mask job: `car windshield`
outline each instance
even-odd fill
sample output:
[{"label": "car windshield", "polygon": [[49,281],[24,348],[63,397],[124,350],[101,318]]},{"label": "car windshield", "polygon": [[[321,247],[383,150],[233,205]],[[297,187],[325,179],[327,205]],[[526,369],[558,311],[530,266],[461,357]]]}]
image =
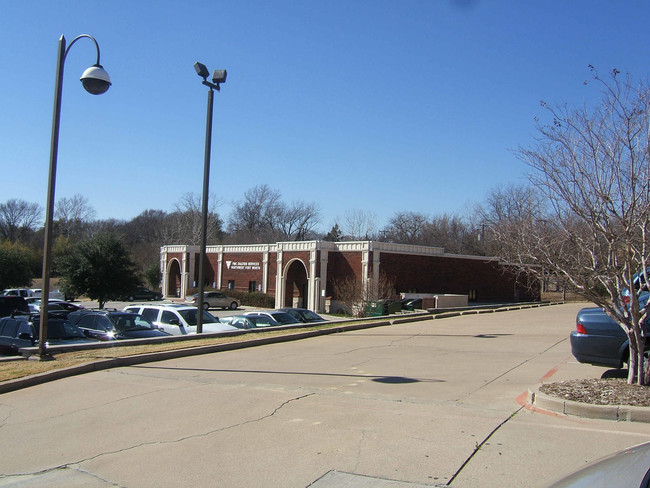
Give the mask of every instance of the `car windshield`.
[{"label": "car windshield", "polygon": [[302,314],[305,319],[310,320],[323,320],[320,316],[313,312],[309,310],[303,310],[303,311],[298,312]]},{"label": "car windshield", "polygon": [[277,312],[272,314],[271,314],[274,320],[275,320],[281,324],[287,324],[299,322],[296,319],[289,314],[284,312]]},{"label": "car windshield", "polygon": [[247,316],[248,319],[256,325],[261,326],[266,326],[277,325],[277,322],[270,318],[271,317],[261,316],[257,316],[251,315],[253,316]]},{"label": "car windshield", "polygon": [[116,329],[123,331],[144,330],[153,329],[153,325],[147,320],[143,317],[139,315],[133,314],[124,314],[112,318],[115,325]]},{"label": "car windshield", "polygon": [[85,336],[82,331],[73,324],[67,320],[48,319],[47,332],[48,339],[85,339]]},{"label": "car windshield", "polygon": [[[179,310],[178,312],[182,317],[188,325],[197,325],[197,308],[191,308],[193,309]],[[203,311],[203,323],[217,323],[218,321],[216,318],[206,311]]]}]

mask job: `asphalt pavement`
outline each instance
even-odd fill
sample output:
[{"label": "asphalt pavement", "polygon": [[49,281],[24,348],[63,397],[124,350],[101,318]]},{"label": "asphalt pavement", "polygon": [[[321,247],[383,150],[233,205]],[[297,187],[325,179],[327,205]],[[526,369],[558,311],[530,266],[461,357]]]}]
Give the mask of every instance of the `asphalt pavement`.
[{"label": "asphalt pavement", "polygon": [[105,370],[66,378],[0,395],[0,486],[31,487],[175,487],[183,484],[200,487],[381,487],[401,488],[423,486],[484,487],[541,487],[599,457],[650,439],[650,424],[576,417],[538,409],[526,404],[527,392],[544,382],[601,376],[605,369],[577,363],[571,356],[568,337],[581,304],[567,304],[404,323]]}]

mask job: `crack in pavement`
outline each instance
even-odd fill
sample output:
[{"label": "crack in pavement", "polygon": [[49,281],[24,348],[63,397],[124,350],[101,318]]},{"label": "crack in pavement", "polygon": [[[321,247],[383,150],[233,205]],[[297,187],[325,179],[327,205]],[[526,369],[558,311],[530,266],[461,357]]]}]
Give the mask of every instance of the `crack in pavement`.
[{"label": "crack in pavement", "polygon": [[452,483],[462,471],[470,462],[474,457],[488,441],[496,432],[518,414],[524,407],[522,406],[516,410],[507,418],[495,427],[481,442],[477,444],[474,450],[470,455],[463,463],[444,486],[450,486]]},{"label": "crack in pavement", "polygon": [[40,475],[60,469],[75,469],[81,472],[86,472],[78,468],[73,467],[83,463],[94,460],[107,455],[123,453],[136,449],[152,445],[158,445],[173,444],[196,438],[206,437],[216,433],[225,431],[252,423],[259,422],[272,417],[290,403],[315,395],[315,393],[307,393],[307,394],[289,399],[283,402],[270,413],[257,418],[251,419],[231,425],[215,429],[205,432],[186,436],[171,440],[142,442],[142,443],[116,450],[100,453],[90,457],[34,472],[28,473],[17,473],[9,475],[0,475],[0,480],[5,479],[22,476],[35,475]]}]

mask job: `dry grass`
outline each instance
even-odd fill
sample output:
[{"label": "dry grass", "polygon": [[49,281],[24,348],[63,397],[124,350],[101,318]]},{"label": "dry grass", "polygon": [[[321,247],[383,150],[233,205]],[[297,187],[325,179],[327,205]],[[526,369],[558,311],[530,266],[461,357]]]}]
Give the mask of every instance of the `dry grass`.
[{"label": "dry grass", "polygon": [[[238,343],[272,337],[289,335],[308,330],[328,329],[342,326],[338,324],[326,324],[307,326],[308,327],[268,331],[257,331],[253,333],[232,336],[200,338],[175,342],[166,342],[158,344],[134,345],[123,346],[118,342],[113,343],[114,347],[98,349],[92,349],[56,354],[54,361],[22,360],[0,362],[0,382],[14,379],[100,360],[191,348],[212,345]],[[354,324],[353,320],[344,325],[348,326]]]}]

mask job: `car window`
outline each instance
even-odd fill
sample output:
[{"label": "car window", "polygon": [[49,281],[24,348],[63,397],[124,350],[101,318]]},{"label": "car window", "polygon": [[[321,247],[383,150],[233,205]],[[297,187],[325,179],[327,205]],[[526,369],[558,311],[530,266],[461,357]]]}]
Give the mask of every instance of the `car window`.
[{"label": "car window", "polygon": [[271,315],[276,321],[282,324],[285,324],[294,323],[298,320],[293,317],[287,313],[283,312],[272,313]]},{"label": "car window", "polygon": [[268,317],[260,315],[255,315],[250,317],[251,322],[252,322],[257,325],[263,326],[278,325],[275,321]]},{"label": "car window", "polygon": [[95,316],[89,315],[82,317],[77,324],[79,328],[80,327],[81,327],[89,329],[94,329]]},{"label": "car window", "polygon": [[174,319],[178,320],[177,316],[172,312],[168,311],[163,311],[160,321],[162,323],[167,324],[171,324],[171,321]]},{"label": "car window", "polygon": [[303,312],[303,313],[306,318],[310,320],[320,320],[321,318],[320,316],[313,312],[309,310],[307,310]]},{"label": "car window", "polygon": [[138,315],[134,317],[134,322],[137,328],[142,328],[153,329],[154,327],[152,323],[141,315]]},{"label": "car window", "polygon": [[5,336],[12,337],[16,337],[17,335],[18,326],[18,322],[19,321],[10,319],[10,320],[5,321],[5,325],[2,331],[2,335]]},{"label": "car window", "polygon": [[157,320],[158,314],[159,311],[157,309],[149,308],[144,308],[141,313],[142,317],[151,322],[155,322]]},{"label": "car window", "polygon": [[85,338],[85,335],[75,326],[70,322],[66,320],[48,320],[47,335],[48,339],[61,338]]},{"label": "car window", "polygon": [[19,321],[18,331],[17,332],[17,336],[24,333],[29,335],[31,336],[33,335],[31,325],[29,322],[25,321]]},{"label": "car window", "polygon": [[94,329],[105,331],[109,331],[113,329],[114,328],[113,324],[110,320],[110,319],[104,316],[98,316],[96,319],[95,325]]},{"label": "car window", "polygon": [[238,319],[234,319],[231,324],[232,325],[238,328],[249,328],[249,326],[245,319],[241,318],[236,318]]}]

